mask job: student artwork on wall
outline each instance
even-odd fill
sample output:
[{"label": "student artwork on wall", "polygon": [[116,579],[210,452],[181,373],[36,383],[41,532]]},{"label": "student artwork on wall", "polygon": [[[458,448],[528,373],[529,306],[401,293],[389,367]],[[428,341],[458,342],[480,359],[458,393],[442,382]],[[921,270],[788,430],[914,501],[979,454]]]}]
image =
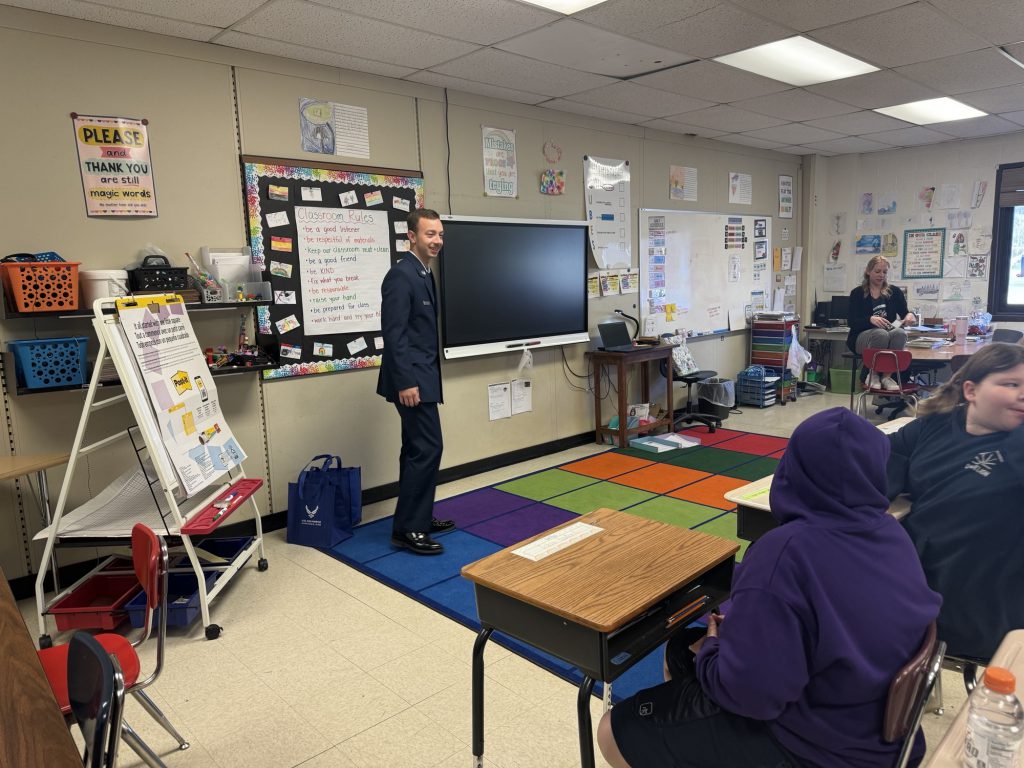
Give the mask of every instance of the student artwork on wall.
[{"label": "student artwork on wall", "polygon": [[928,228],[926,229],[909,229],[904,231],[904,257],[902,275],[903,279],[922,278],[941,278],[943,274],[943,263],[946,228]]},{"label": "student artwork on wall", "polygon": [[273,379],[376,367],[382,362],[379,347],[381,284],[386,271],[409,250],[406,219],[410,211],[423,205],[423,178],[418,172],[356,167],[256,157],[242,157],[250,245],[255,263],[263,264],[263,279],[271,281],[276,303],[258,309],[257,333],[260,346],[280,356],[280,368],[263,372],[264,378]]}]

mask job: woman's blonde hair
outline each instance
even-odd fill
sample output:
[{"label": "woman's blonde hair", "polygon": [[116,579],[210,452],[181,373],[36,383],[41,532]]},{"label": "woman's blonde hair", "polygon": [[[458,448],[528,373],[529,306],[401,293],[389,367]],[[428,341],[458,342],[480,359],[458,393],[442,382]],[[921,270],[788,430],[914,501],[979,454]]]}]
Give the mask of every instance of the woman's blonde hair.
[{"label": "woman's blonde hair", "polygon": [[[884,263],[887,267],[891,269],[891,265],[886,257],[879,255],[875,255],[869,259],[864,271],[862,281],[862,289],[865,297],[869,295],[870,291],[870,272],[880,263]],[[886,279],[882,284],[881,295],[888,297],[891,295],[891,287]]]},{"label": "woman's blonde hair", "polygon": [[921,415],[939,413],[948,413],[966,404],[963,392],[963,384],[968,381],[979,383],[992,374],[1010,370],[1024,363],[1024,345],[995,342],[984,347],[970,357],[964,365],[943,385],[933,395],[922,402],[918,410]]}]

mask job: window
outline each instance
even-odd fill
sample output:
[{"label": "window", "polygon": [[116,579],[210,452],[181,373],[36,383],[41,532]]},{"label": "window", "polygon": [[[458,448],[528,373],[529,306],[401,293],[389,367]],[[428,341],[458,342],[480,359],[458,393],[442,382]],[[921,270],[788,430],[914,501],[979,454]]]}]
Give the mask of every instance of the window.
[{"label": "window", "polygon": [[1024,163],[1000,165],[996,177],[995,213],[993,223],[992,257],[989,284],[988,309],[995,320],[1012,321],[1024,321]]}]

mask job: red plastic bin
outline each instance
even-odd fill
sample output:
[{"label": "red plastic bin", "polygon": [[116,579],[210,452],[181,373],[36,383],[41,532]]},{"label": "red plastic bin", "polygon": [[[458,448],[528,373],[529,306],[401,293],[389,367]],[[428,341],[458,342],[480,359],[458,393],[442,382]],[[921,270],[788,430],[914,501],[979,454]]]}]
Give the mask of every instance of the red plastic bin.
[{"label": "red plastic bin", "polygon": [[97,572],[77,588],[50,607],[49,613],[54,616],[58,630],[65,631],[74,629],[93,628],[111,630],[118,626],[127,616],[124,607],[130,599],[141,591],[141,586],[134,574],[122,575]]}]

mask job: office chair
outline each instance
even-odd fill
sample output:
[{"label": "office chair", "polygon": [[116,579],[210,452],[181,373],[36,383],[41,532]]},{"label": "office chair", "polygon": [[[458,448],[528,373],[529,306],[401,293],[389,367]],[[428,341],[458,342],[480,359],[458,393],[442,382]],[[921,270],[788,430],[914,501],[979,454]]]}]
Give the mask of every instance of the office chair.
[{"label": "office chair", "polygon": [[[131,542],[133,566],[137,577],[144,589],[147,597],[144,625],[138,638],[133,642],[118,634],[106,633],[96,635],[95,639],[108,653],[116,658],[123,673],[125,689],[178,743],[180,750],[188,749],[189,745],[144,690],[158,678],[163,666],[166,634],[168,558],[166,543],[146,525],[139,523],[133,527]],[[70,713],[68,666],[69,644],[63,644],[39,650],[38,655],[58,704],[65,715]],[[123,718],[117,736],[123,739],[147,765],[157,768],[164,768],[164,764]],[[147,678],[141,680],[141,666],[137,648],[151,636],[155,611],[159,613],[155,669]]]},{"label": "office chair", "polygon": [[937,680],[940,676],[946,644],[938,640],[936,624],[934,620],[928,627],[923,644],[912,658],[896,675],[890,685],[883,722],[883,739],[889,743],[902,742],[895,768],[906,768],[910,757],[918,728],[926,705]]},{"label": "office chair", "polygon": [[[693,385],[711,377],[717,376],[717,371],[711,370],[698,370],[687,374],[674,374],[674,380],[679,381],[686,385],[686,403],[682,412],[677,415],[675,410],[673,414],[673,431],[679,431],[686,425],[695,423],[705,424],[711,433],[722,426],[722,419],[716,415],[701,413],[692,409],[691,390]],[[669,362],[663,359],[660,364],[660,372],[667,380]]]},{"label": "office chair", "polygon": [[1024,336],[1024,332],[1012,329],[997,328],[993,332],[991,341],[1015,344],[1019,342]]},{"label": "office chair", "polygon": [[67,664],[67,676],[69,703],[72,716],[80,728],[85,744],[83,761],[86,768],[112,768],[116,765],[118,744],[124,704],[124,680],[120,667],[115,658],[109,656],[103,646],[88,633],[80,631],[73,635],[68,645]]},{"label": "office chair", "polygon": [[904,381],[903,374],[907,372],[913,360],[912,353],[906,350],[878,349],[870,348],[863,351],[862,358],[864,367],[868,370],[868,381],[873,373],[882,378],[891,376],[898,385],[898,390],[887,390],[880,387],[865,387],[858,397],[855,413],[865,416],[864,406],[866,398],[870,395],[878,395],[898,398],[911,407],[915,416],[920,385]]}]

